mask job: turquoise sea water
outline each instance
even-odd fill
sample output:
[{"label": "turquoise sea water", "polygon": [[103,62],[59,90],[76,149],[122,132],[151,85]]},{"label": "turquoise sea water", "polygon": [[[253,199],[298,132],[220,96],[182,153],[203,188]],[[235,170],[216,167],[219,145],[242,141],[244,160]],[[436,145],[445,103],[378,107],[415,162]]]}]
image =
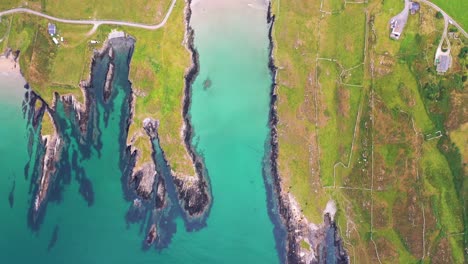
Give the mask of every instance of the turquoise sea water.
[{"label": "turquoise sea water", "polygon": [[[62,178],[70,177],[70,182],[62,184],[62,195],[58,201],[48,203],[45,219],[37,232],[28,228],[27,216],[31,200],[30,188],[31,170],[25,180],[24,167],[28,161],[28,127],[21,108],[24,80],[0,75],[0,103],[3,109],[0,113],[0,135],[3,139],[0,143],[0,166],[3,174],[0,178],[0,213],[2,220],[0,227],[0,263],[224,263],[279,263],[273,232],[273,225],[268,215],[265,186],[262,176],[262,163],[265,153],[264,149],[268,134],[269,91],[271,84],[271,78],[268,68],[268,31],[265,6],[259,4],[255,9],[245,1],[213,3],[209,0],[194,4],[192,25],[195,31],[195,45],[200,55],[200,73],[192,87],[192,102],[190,113],[195,136],[196,151],[203,155],[209,175],[213,197],[213,203],[206,227],[196,232],[187,232],[181,218],[176,219],[177,231],[168,247],[160,251],[152,250],[143,251],[141,246],[144,236],[138,224],[127,225],[124,218],[131,204],[124,199],[120,178],[122,174],[119,164],[120,158],[121,114],[119,110],[125,99],[125,93],[119,91],[110,103],[113,109],[109,114],[107,127],[104,121],[104,107],[98,104],[97,117],[102,148],[92,148],[89,159],[79,155],[76,166],[84,169],[83,175],[92,183],[92,201],[84,199],[79,193],[78,172],[63,170]],[[125,88],[128,71],[124,59],[117,59],[115,90]],[[67,149],[70,161],[78,148],[77,139],[70,136]],[[208,77],[213,84],[205,89],[202,84]],[[72,130],[68,124],[65,134],[72,135]],[[13,205],[10,209],[10,193],[14,196]],[[103,70],[100,78],[106,78]]]}]

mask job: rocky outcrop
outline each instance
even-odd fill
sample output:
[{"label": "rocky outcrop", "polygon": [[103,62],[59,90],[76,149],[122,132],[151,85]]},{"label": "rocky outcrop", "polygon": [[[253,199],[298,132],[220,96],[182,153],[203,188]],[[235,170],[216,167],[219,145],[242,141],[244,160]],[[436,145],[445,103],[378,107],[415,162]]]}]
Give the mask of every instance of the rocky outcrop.
[{"label": "rocky outcrop", "polygon": [[211,196],[207,193],[208,185],[203,179],[192,177],[185,177],[181,179],[180,177],[175,177],[174,180],[178,193],[178,197],[182,204],[184,209],[189,215],[191,217],[196,218],[203,217],[211,202]]},{"label": "rocky outcrop", "polygon": [[[56,93],[55,96],[54,104],[51,109],[55,109],[55,105],[58,100],[60,100],[63,104],[65,108],[65,111],[70,115],[72,111],[74,113],[75,123],[79,125],[80,130],[82,133],[86,133],[87,129],[88,111],[87,113],[88,106],[84,105],[75,98],[75,96],[71,95],[60,95]],[[80,87],[83,91],[85,88],[85,86],[80,86]]]},{"label": "rocky outcrop", "polygon": [[[62,147],[62,141],[58,134],[57,129],[54,124],[55,132],[51,135],[43,135],[43,144],[45,147],[45,153],[43,157],[41,175],[38,181],[37,191],[34,200],[34,205],[33,209],[35,214],[37,214],[46,199],[50,186],[56,171],[56,165],[60,157],[60,151]],[[46,114],[50,115],[50,113],[47,109]],[[53,120],[51,116],[51,120]]]},{"label": "rocky outcrop", "polygon": [[[104,102],[107,102],[112,92],[112,83],[114,72],[114,64],[112,63],[110,63],[106,78],[106,82],[105,82],[103,98],[104,98]],[[110,49],[109,53],[112,54],[112,49]],[[109,56],[112,58],[112,57],[110,54]]]},{"label": "rocky outcrop", "polygon": [[162,178],[164,177],[158,177],[158,180],[156,188],[155,205],[156,209],[160,209],[166,206],[166,195],[167,193],[164,179]]},{"label": "rocky outcrop", "polygon": [[[135,182],[136,190],[138,195],[145,199],[150,199],[153,192],[153,190],[157,176],[156,166],[153,159],[150,161],[144,163],[137,168],[134,168],[131,179],[132,182]],[[151,141],[157,137],[157,130],[159,125],[158,121],[150,118],[146,118],[143,122],[143,127],[149,137]],[[138,151],[137,152],[136,160],[138,160],[142,157]]]},{"label": "rocky outcrop", "polygon": [[152,162],[147,162],[142,165],[136,170],[132,173],[132,181],[135,182],[136,190],[137,194],[141,197],[145,199],[150,199],[153,192],[153,188],[155,180],[157,174],[154,162],[150,161]]},{"label": "rocky outcrop", "polygon": [[147,235],[146,241],[147,245],[151,245],[155,240],[157,236],[157,231],[156,226],[154,223],[150,228],[150,229]]}]

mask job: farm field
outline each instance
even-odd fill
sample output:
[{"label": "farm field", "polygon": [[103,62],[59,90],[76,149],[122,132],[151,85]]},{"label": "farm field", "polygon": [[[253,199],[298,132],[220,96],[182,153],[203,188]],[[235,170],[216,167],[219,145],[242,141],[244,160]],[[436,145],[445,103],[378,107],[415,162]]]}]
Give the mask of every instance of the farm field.
[{"label": "farm field", "polygon": [[[417,14],[410,16],[401,39],[396,41],[389,38],[388,20],[403,9],[403,1],[379,1],[358,4],[324,0],[315,5],[295,1],[287,5],[275,1],[272,7],[277,17],[274,34],[276,63],[279,69],[277,78],[279,99],[278,112],[280,121],[279,152],[280,173],[292,194],[297,198],[307,219],[316,224],[321,223],[320,214],[328,199],[334,199],[338,205],[337,223],[353,263],[463,262],[466,224],[463,208],[467,188],[462,175],[467,175],[462,163],[464,147],[461,132],[467,121],[458,108],[452,106],[466,96],[467,82],[456,82],[467,73],[463,65],[464,58],[458,58],[449,73],[443,76],[435,74],[433,59],[443,28],[443,21],[435,18],[435,12],[423,5]],[[447,90],[437,93],[441,98],[434,102],[427,87],[427,83],[439,83]],[[452,40],[454,59],[467,43],[466,39]],[[282,30],[284,23],[291,23],[296,26]],[[458,118],[447,119],[450,113],[455,111]],[[318,17],[305,15],[305,9],[312,14],[319,12]],[[307,145],[297,143],[301,138],[306,139]],[[443,148],[453,140],[455,147]],[[310,196],[316,196],[316,202],[311,203]],[[287,48],[286,43],[296,43]]]}]

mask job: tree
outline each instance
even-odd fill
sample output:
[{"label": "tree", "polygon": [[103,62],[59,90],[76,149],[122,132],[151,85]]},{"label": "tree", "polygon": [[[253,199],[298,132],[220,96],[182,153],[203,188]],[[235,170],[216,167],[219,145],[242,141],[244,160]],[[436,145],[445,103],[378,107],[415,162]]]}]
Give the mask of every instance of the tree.
[{"label": "tree", "polygon": [[438,11],[436,14],[436,18],[438,19],[442,19],[443,17],[442,13]]},{"label": "tree", "polygon": [[460,51],[460,52],[458,56],[460,59],[463,59],[467,56],[468,52],[468,46],[463,47]]},{"label": "tree", "polygon": [[432,101],[437,101],[441,99],[442,99],[442,92],[443,88],[440,84],[438,85],[434,83],[426,83],[423,89],[424,94],[426,98]]}]

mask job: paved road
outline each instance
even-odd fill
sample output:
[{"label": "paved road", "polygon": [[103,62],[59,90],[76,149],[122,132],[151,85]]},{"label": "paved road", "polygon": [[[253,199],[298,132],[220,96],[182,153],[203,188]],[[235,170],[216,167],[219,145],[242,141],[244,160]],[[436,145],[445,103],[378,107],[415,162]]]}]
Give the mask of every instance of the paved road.
[{"label": "paved road", "polygon": [[461,33],[466,37],[464,38],[468,38],[468,34],[463,28],[460,24],[459,24],[451,17],[439,7],[433,3],[427,0],[416,0],[422,3],[426,4],[433,8],[437,11],[441,12],[446,20],[446,21],[450,20],[453,25],[458,28]]},{"label": "paved road", "polygon": [[40,12],[25,8],[16,8],[0,12],[0,16],[13,14],[18,13],[26,13],[42,17],[54,21],[71,24],[93,25],[92,33],[101,25],[114,25],[134,27],[146,29],[151,30],[155,30],[160,28],[165,25],[171,13],[176,2],[176,0],[173,0],[170,7],[163,20],[158,24],[152,25],[136,23],[123,21],[113,20],[80,20],[64,19],[51,16]]}]

